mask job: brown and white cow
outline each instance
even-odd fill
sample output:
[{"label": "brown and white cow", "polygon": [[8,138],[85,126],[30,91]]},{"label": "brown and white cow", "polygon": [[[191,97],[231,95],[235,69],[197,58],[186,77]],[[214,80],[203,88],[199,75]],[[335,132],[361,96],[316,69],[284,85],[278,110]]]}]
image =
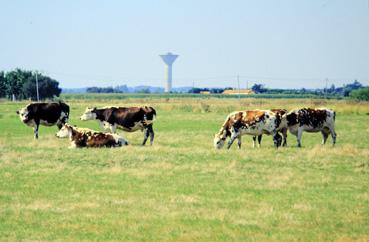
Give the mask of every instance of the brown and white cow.
[{"label": "brown and white cow", "polygon": [[336,142],[335,121],[336,112],[332,110],[325,108],[312,109],[310,108],[303,108],[291,111],[286,115],[287,120],[288,128],[291,133],[297,137],[297,143],[298,147],[301,147],[301,140],[303,131],[310,132],[321,132],[323,137],[322,144],[325,144],[330,133],[332,137],[333,146]]},{"label": "brown and white cow", "polygon": [[38,139],[38,133],[39,125],[50,126],[57,125],[58,128],[61,129],[62,125],[68,121],[69,115],[69,110],[70,110],[68,105],[62,102],[53,102],[51,103],[32,103],[28,105],[20,110],[15,112],[19,115],[22,122],[29,126],[34,128],[34,135],[35,139]]},{"label": "brown and white cow", "polygon": [[225,142],[228,137],[230,138],[227,148],[229,149],[233,143],[235,139],[238,139],[238,147],[241,148],[241,136],[245,134],[255,136],[259,136],[265,134],[273,135],[273,139],[275,147],[279,147],[282,142],[282,137],[278,134],[277,129],[281,124],[282,120],[279,116],[272,112],[268,110],[254,110],[250,111],[238,111],[230,113],[227,117],[219,132],[215,135],[214,142],[214,146],[219,149],[223,147]]},{"label": "brown and white cow", "polygon": [[96,131],[89,129],[79,128],[72,126],[68,124],[64,124],[62,128],[57,132],[56,136],[60,138],[64,138],[69,137],[71,144],[70,148],[94,147],[119,147],[123,145],[128,145],[128,142],[123,138],[116,134],[106,133]]},{"label": "brown and white cow", "polygon": [[[284,120],[281,119],[286,119],[285,115],[287,112],[287,110],[285,109],[271,109],[270,111],[274,112],[277,116],[278,115],[281,120],[281,122],[280,121],[278,128],[277,126],[277,131],[282,133],[283,139],[282,147],[283,146],[287,146],[287,130],[288,132],[287,122]],[[262,135],[258,135],[260,136],[253,136],[253,147],[255,147],[256,143],[256,138],[258,138],[258,146],[260,147],[261,145]]]},{"label": "brown and white cow", "polygon": [[146,145],[145,144],[149,136],[150,138],[150,144],[152,145],[154,138],[153,123],[156,116],[156,112],[154,108],[144,106],[146,107],[119,107],[91,108],[87,108],[81,117],[81,120],[97,120],[103,129],[109,129],[111,133],[115,133],[117,128],[121,129],[127,132],[133,132],[139,130],[144,131],[144,139],[142,145]]}]

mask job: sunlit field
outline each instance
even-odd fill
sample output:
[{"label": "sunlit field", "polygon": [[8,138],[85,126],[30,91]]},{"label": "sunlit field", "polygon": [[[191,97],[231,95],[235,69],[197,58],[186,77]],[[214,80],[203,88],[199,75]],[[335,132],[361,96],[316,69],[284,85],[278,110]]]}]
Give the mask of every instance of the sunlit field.
[{"label": "sunlit field", "polygon": [[[96,121],[79,121],[80,116],[86,107],[114,105],[124,106],[151,105],[158,111],[154,127],[155,135],[154,146],[140,146],[144,135],[140,131],[133,133],[118,132],[131,142],[129,146],[120,148],[68,149],[69,140],[55,138],[56,127],[40,127],[39,140],[34,140],[32,129],[22,124],[15,111],[29,103],[0,101],[0,240],[61,240],[72,241],[87,240],[203,241],[369,241],[369,102],[358,103],[344,100],[278,99],[243,99],[158,97],[111,99],[97,95],[87,100],[68,96],[67,103],[71,108],[70,124],[100,130]],[[330,136],[325,146],[321,145],[321,133],[303,133],[302,148],[297,148],[295,136],[288,134],[288,147],[275,149],[271,137],[264,136],[261,148],[252,148],[252,137],[243,135],[243,145],[240,151],[235,143],[230,150],[214,150],[213,138],[229,112],[239,110],[281,108],[292,109],[298,107],[328,107],[337,110],[336,126],[337,145],[332,148]]]}]

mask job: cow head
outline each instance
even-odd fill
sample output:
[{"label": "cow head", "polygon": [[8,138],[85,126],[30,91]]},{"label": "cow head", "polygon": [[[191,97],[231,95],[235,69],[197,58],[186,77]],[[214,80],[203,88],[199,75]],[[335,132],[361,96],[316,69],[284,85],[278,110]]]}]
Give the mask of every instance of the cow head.
[{"label": "cow head", "polygon": [[277,148],[280,146],[281,146],[282,142],[282,136],[278,133],[276,133],[273,137],[274,146]]},{"label": "cow head", "polygon": [[85,112],[84,112],[80,118],[81,120],[85,121],[89,120],[93,120],[96,119],[97,116],[96,111],[96,107],[92,108],[86,108]]},{"label": "cow head", "polygon": [[274,146],[278,148],[282,143],[282,136],[276,131],[283,126],[281,125],[285,125],[286,121],[286,117],[285,116],[281,116],[279,113],[267,112],[266,111],[265,118],[265,126],[264,131],[266,131],[268,133],[273,135],[273,138]]},{"label": "cow head", "polygon": [[286,128],[288,127],[287,120],[287,113],[281,114],[283,113],[277,112],[279,113],[276,113],[275,123],[277,131],[278,130],[282,130],[280,129]]},{"label": "cow head", "polygon": [[22,122],[26,123],[28,122],[30,118],[29,117],[29,113],[28,106],[26,107],[21,109],[15,112],[19,115],[19,116]]},{"label": "cow head", "polygon": [[62,128],[56,133],[56,136],[59,138],[63,138],[70,137],[72,132],[72,127],[70,125],[66,124],[64,124]]},{"label": "cow head", "polygon": [[218,149],[224,148],[223,147],[228,136],[227,133],[227,131],[223,129],[221,129],[219,133],[215,134],[214,141],[214,146],[217,150]]}]

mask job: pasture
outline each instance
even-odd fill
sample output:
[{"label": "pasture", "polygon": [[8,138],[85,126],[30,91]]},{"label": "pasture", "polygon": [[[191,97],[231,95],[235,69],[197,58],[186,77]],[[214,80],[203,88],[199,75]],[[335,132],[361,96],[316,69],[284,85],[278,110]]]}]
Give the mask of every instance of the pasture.
[{"label": "pasture", "polygon": [[[69,98],[65,101],[71,106],[70,124],[100,130],[96,121],[79,121],[80,116],[86,107],[113,105],[127,106],[150,105],[157,109],[157,118],[154,125],[155,136],[154,145],[142,147],[143,132],[127,133],[118,131],[132,144],[126,147],[111,149],[68,149],[69,140],[55,138],[56,127],[40,127],[39,140],[34,140],[32,129],[22,124],[15,112],[29,102],[0,102],[0,240],[62,240],[71,241],[88,240],[196,241],[369,241],[369,102],[356,103],[345,100],[275,99],[238,99],[159,97],[112,99],[95,97],[87,100]],[[237,110],[305,107],[328,107],[337,110],[336,128],[338,144],[332,148],[330,136],[326,146],[321,146],[321,133],[303,133],[302,148],[296,148],[296,138],[289,133],[288,147],[275,150],[271,137],[264,136],[261,148],[252,149],[252,137],[243,135],[243,147],[239,151],[235,143],[230,150],[214,150],[213,138],[229,112]]]}]

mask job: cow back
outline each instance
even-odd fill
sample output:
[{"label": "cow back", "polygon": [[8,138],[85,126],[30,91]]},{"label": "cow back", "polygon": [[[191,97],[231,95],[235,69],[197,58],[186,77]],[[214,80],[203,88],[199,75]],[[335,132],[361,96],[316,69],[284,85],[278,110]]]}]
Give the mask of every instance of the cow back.
[{"label": "cow back", "polygon": [[63,103],[32,103],[34,104],[30,104],[27,108],[28,112],[29,112],[28,119],[41,120],[47,121],[49,123],[55,123],[60,119],[62,111],[64,113],[67,118],[69,115],[69,106]]}]

